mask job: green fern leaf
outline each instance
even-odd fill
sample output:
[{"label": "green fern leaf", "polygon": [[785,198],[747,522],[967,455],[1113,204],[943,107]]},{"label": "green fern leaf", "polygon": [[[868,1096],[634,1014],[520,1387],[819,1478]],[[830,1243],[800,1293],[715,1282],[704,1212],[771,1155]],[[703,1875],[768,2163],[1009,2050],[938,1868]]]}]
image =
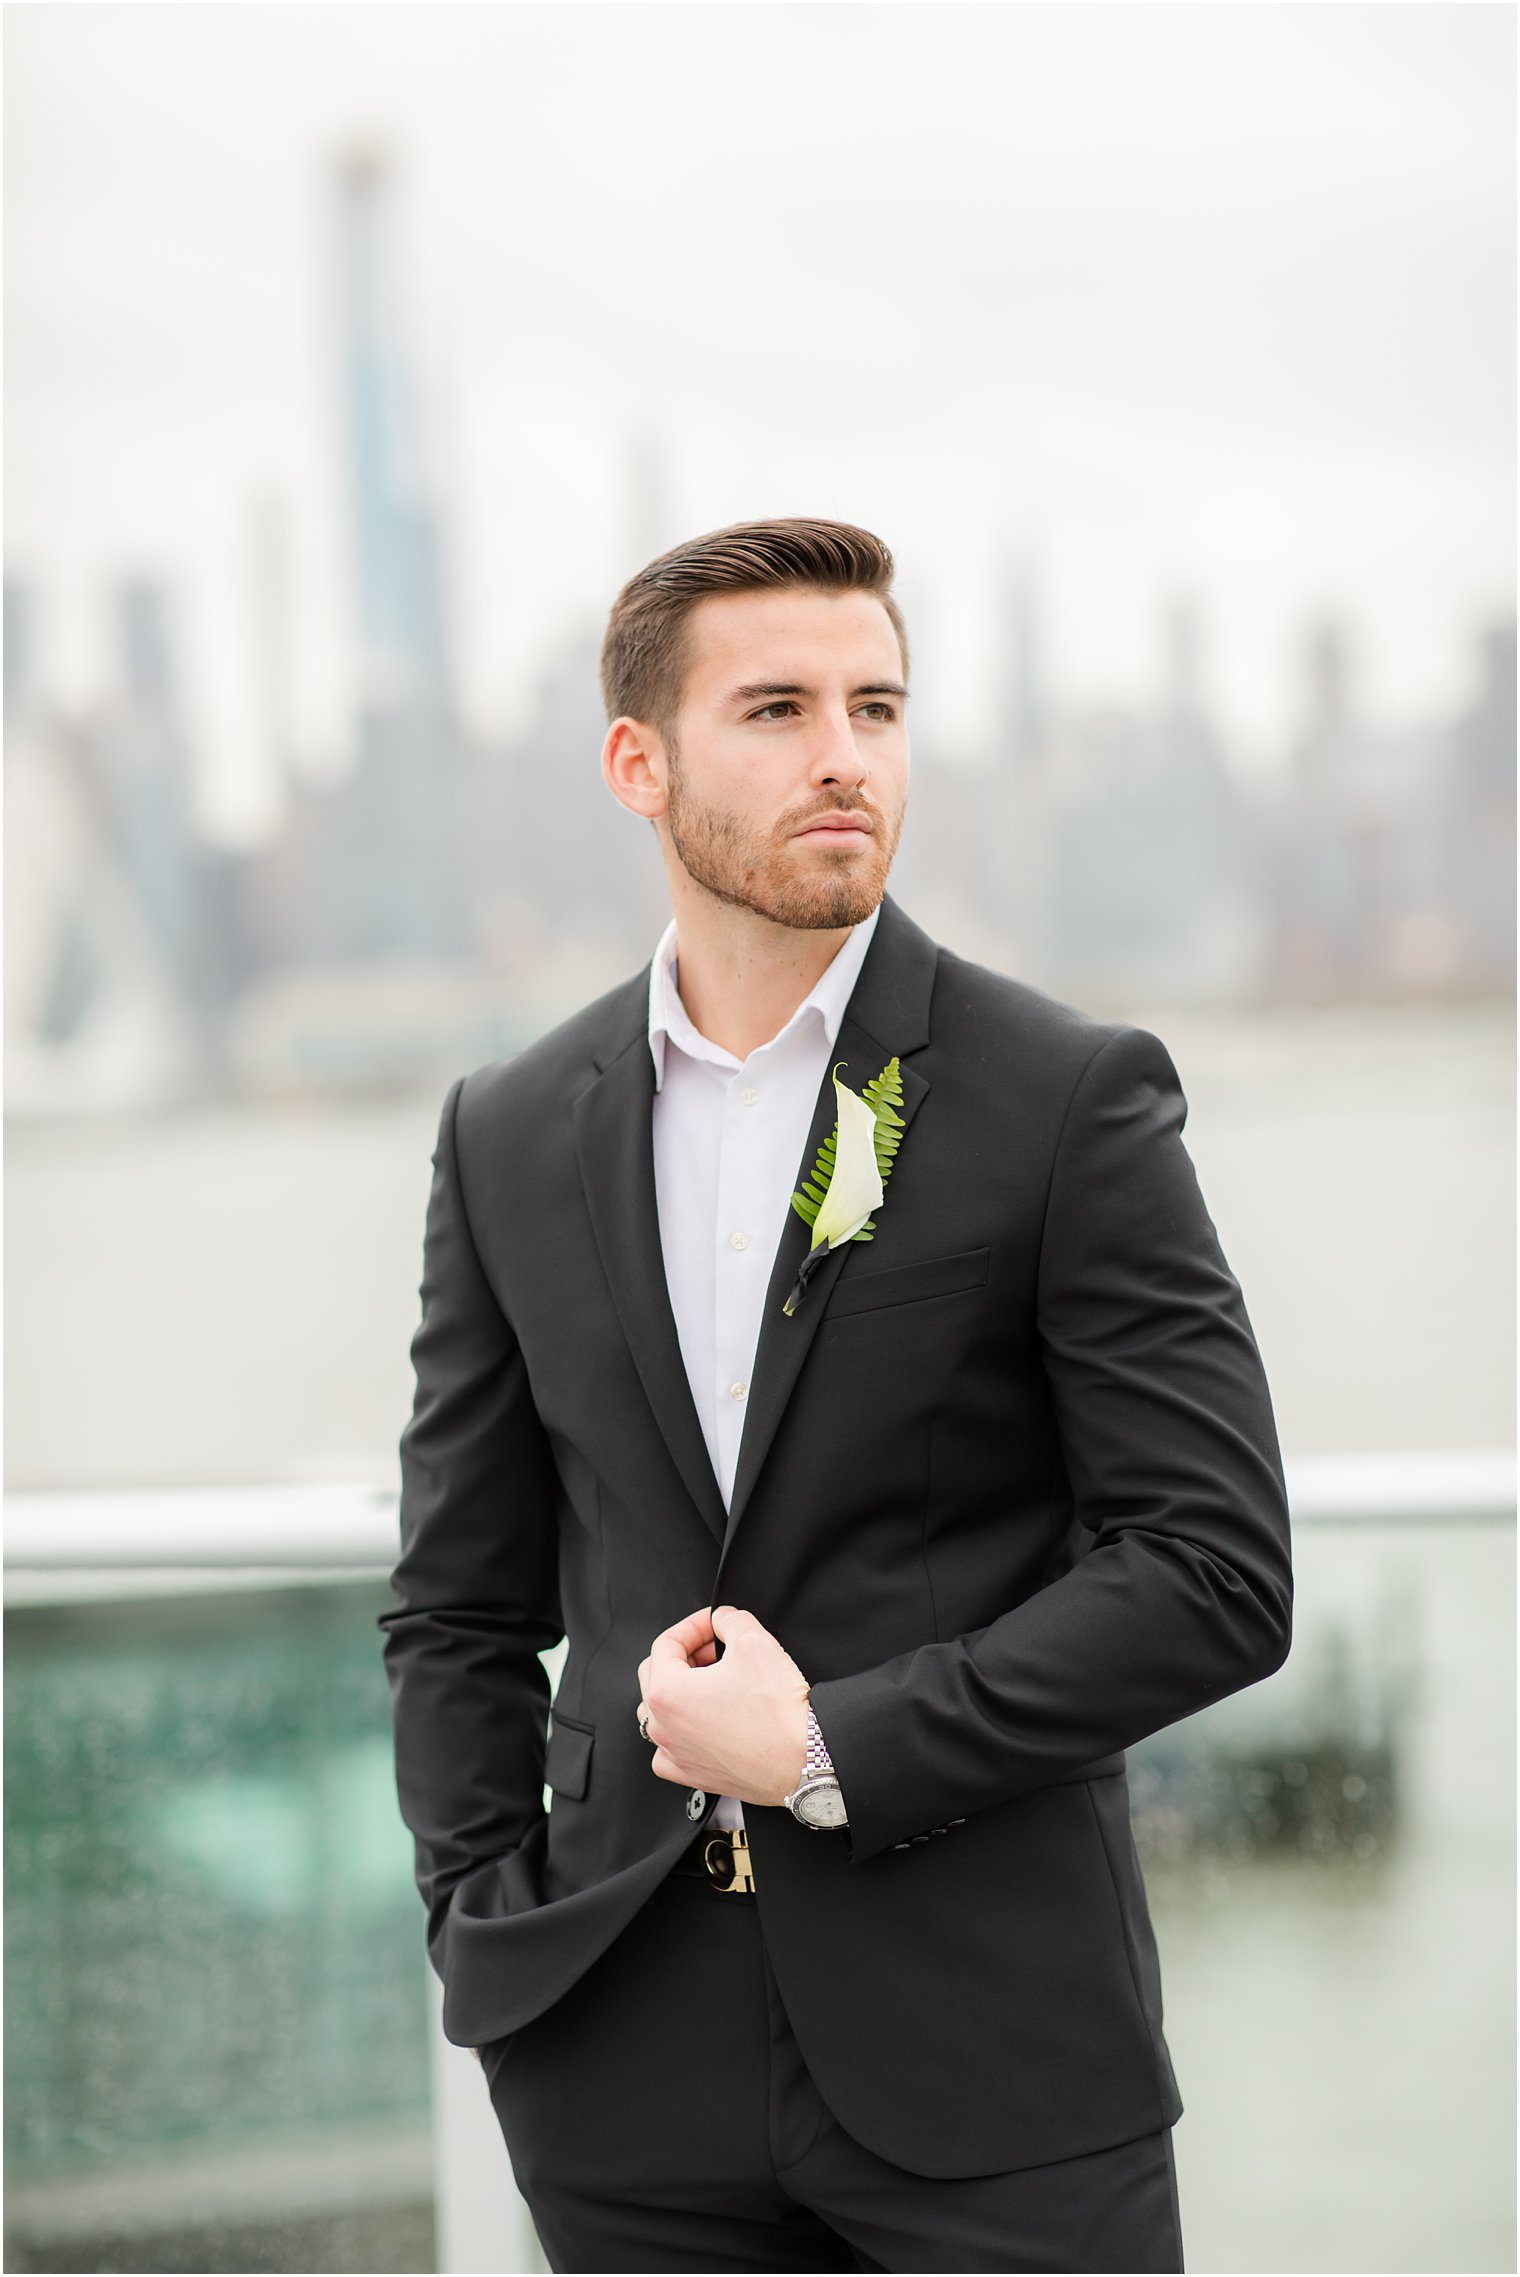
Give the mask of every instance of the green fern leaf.
[{"label": "green fern leaf", "polygon": [[905,1122],[899,1111],[902,1104],[902,1089],[899,1058],[895,1054],[876,1078],[866,1085],[862,1096],[877,1117],[873,1137],[878,1172],[885,1188]]}]

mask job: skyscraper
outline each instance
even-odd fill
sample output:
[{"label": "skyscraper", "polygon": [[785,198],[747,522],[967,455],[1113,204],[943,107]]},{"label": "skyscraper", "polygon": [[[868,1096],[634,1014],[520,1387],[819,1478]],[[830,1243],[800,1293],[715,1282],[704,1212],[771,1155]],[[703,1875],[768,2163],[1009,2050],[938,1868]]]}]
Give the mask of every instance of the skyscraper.
[{"label": "skyscraper", "polygon": [[361,653],[361,682],[366,702],[446,705],[448,673],[436,534],[426,499],[420,436],[405,357],[402,314],[393,262],[393,170],[380,147],[364,143],[345,152],[338,169],[343,378]]},{"label": "skyscraper", "polygon": [[325,862],[336,901],[329,912],[347,954],[458,954],[471,940],[469,914],[460,891],[459,740],[454,710],[436,519],[429,499],[394,260],[391,163],[377,145],[350,148],[337,168],[340,349],[360,689],[359,761],[346,795],[333,802]]}]

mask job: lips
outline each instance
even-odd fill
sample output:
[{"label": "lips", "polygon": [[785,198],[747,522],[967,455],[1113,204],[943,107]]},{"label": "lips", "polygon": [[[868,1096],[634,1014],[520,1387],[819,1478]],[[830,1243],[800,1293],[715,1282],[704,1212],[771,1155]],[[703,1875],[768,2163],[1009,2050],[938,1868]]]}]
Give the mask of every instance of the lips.
[{"label": "lips", "polygon": [[793,835],[826,835],[846,838],[871,835],[873,826],[866,816],[852,813],[817,818]]}]

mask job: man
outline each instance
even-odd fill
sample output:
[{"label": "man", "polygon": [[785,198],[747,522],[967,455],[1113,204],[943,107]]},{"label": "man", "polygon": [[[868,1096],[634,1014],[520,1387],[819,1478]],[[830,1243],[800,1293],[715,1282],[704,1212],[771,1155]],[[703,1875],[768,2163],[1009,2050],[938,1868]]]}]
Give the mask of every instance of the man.
[{"label": "man", "polygon": [[[1182,2109],[1162,2033],[1158,1964],[1129,1825],[1124,1747],[1279,1667],[1290,1632],[1289,1526],[1271,1407],[1249,1321],[1179,1138],[1187,1109],[1166,1049],[1143,1029],[1097,1020],[938,947],[883,890],[906,815],[908,652],[886,547],[856,527],[797,519],[718,530],[651,562],[618,595],[603,647],[607,785],[658,833],[674,914],[651,964],[519,1055],[455,1082],[443,1106],[426,1234],[415,1409],[402,1438],[402,1549],[385,1629],[399,1776],[450,2040],[479,2047],[516,2176],[555,2270],[1178,2270],[1182,2265],[1170,2129]],[[551,1720],[540,1652],[569,1639]]]}]

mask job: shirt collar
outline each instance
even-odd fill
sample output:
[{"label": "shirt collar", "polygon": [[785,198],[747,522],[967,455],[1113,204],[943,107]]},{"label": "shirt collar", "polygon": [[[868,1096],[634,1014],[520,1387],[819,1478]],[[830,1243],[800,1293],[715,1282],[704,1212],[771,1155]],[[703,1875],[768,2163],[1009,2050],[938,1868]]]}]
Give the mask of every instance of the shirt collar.
[{"label": "shirt collar", "polygon": [[[648,1032],[657,1092],[662,1088],[666,1037],[693,1056],[726,1065],[739,1065],[734,1055],[713,1044],[692,1025],[676,986],[677,944],[676,920],[672,916],[653,955],[650,977]],[[821,1017],[829,1045],[833,1044],[880,915],[880,902],[867,918],[859,922],[773,1042],[813,1014]]]}]

